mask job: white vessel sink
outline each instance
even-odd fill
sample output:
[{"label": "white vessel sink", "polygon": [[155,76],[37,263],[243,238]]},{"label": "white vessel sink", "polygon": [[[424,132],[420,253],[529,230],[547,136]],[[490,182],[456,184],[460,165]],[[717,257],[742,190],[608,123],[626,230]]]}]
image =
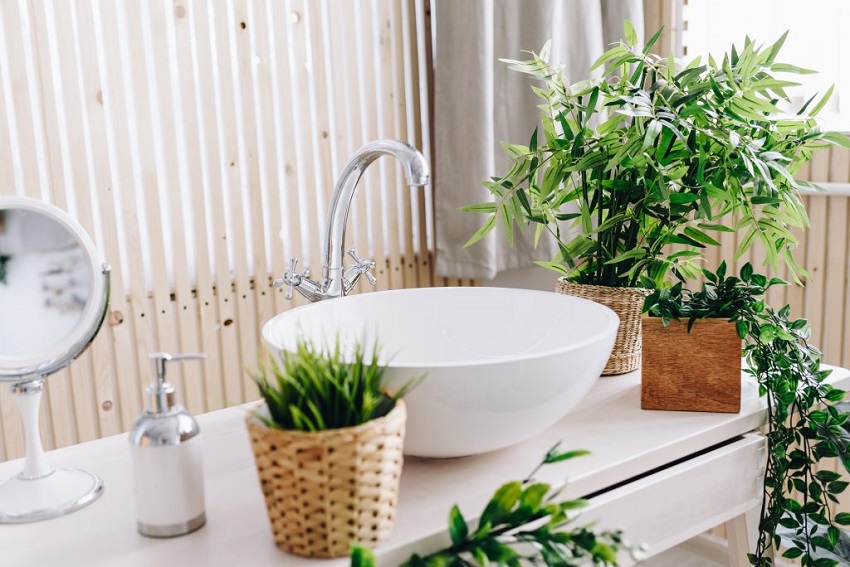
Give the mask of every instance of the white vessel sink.
[{"label": "white vessel sink", "polygon": [[409,289],[354,295],[318,302],[282,313],[264,324],[263,338],[273,352],[293,348],[298,336],[331,345],[338,334],[346,343],[365,339],[366,346],[378,339],[391,386],[425,373],[425,380],[406,397],[408,412],[405,454],[426,457],[458,457],[503,448],[533,436],[558,421],[586,395],[602,371],[612,348],[619,320],[612,310],[587,300],[551,292],[486,287]]}]

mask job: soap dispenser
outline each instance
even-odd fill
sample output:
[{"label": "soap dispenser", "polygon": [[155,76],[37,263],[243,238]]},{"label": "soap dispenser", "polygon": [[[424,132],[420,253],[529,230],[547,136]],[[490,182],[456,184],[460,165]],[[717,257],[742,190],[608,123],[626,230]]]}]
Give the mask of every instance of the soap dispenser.
[{"label": "soap dispenser", "polygon": [[172,537],[187,534],[203,526],[206,522],[201,441],[199,437],[200,430],[196,420],[175,402],[175,388],[165,379],[167,362],[202,359],[206,356],[202,354],[187,354],[177,355],[161,352],[149,355],[156,361],[156,382],[147,387],[147,407],[134,425],[129,435],[134,473],[137,528],[142,535],[153,537]]}]

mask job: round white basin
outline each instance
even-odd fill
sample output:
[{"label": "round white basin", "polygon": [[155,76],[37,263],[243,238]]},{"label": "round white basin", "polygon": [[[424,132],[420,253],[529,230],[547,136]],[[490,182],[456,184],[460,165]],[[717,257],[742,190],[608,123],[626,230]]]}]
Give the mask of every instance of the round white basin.
[{"label": "round white basin", "polygon": [[277,315],[263,326],[263,339],[273,351],[293,349],[298,336],[331,346],[338,334],[344,344],[359,340],[367,347],[378,338],[390,388],[418,375],[427,376],[406,398],[408,413],[405,454],[426,457],[458,457],[504,448],[533,436],[559,420],[585,396],[599,376],[611,352],[619,320],[612,310],[587,300],[551,292],[485,287],[407,289],[354,295],[307,305]]}]

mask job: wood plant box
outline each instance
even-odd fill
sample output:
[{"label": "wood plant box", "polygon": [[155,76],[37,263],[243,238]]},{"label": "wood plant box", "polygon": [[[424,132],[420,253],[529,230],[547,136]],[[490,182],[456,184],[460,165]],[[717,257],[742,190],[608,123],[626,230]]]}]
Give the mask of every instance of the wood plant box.
[{"label": "wood plant box", "polygon": [[669,327],[664,327],[661,318],[644,316],[642,320],[643,341],[641,379],[641,408],[651,410],[696,411],[735,413],[740,411],[741,385],[741,363],[742,343],[737,334],[735,324],[725,319],[700,319],[695,322],[689,334],[687,330],[687,320],[670,322]]}]

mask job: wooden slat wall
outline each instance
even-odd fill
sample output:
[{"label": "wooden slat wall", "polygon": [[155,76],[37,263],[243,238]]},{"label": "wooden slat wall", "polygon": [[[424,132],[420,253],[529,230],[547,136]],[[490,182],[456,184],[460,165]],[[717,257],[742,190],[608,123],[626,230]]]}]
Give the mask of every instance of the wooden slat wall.
[{"label": "wooden slat wall", "polygon": [[[284,273],[290,255],[319,273],[320,244],[329,196],[339,171],[356,148],[376,138],[400,138],[412,143],[429,155],[427,50],[431,26],[425,0],[251,0],[156,0],[148,2],[13,0],[0,3],[0,194],[39,197],[69,211],[91,233],[104,259],[112,264],[113,292],[108,322],[91,348],[68,370],[50,378],[42,418],[43,438],[50,449],[128,430],[141,409],[143,390],[153,370],[147,355],[153,351],[205,352],[209,359],[173,368],[171,374],[189,411],[199,413],[252,399],[257,395],[244,369],[257,365],[262,322],[304,300],[286,301],[270,282]],[[435,278],[431,268],[429,190],[409,190],[393,160],[380,160],[363,179],[349,222],[349,244],[378,262],[376,289],[472,284]],[[0,461],[22,455],[23,447],[19,418],[6,388],[0,388]],[[364,284],[357,293],[372,291]]]},{"label": "wooden slat wall", "polygon": [[[380,136],[405,139],[430,154],[430,16],[426,0],[363,0],[333,3],[329,0],[165,1],[130,3],[96,0],[85,3],[16,0],[0,4],[0,194],[40,197],[70,211],[93,236],[104,258],[112,264],[113,292],[109,321],[90,350],[68,370],[50,378],[42,420],[45,446],[58,447],[127,430],[142,407],[142,393],[152,370],[147,354],[159,349],[206,352],[208,360],[172,370],[186,405],[195,414],[252,399],[255,394],[244,370],[257,362],[262,321],[304,300],[286,301],[269,283],[284,272],[289,255],[317,270],[325,208],[336,176],[354,149]],[[431,194],[407,188],[392,161],[383,160],[364,177],[349,220],[349,241],[378,262],[377,288],[474,284],[433,276],[430,248]],[[793,312],[808,318],[828,362],[850,367],[850,240],[848,196],[806,196],[813,227],[801,236],[799,258],[814,276],[804,289],[793,285],[771,294],[771,304],[791,303]],[[22,455],[22,436],[16,411],[5,388],[0,388],[0,460]],[[815,181],[850,182],[850,153],[820,153],[803,175]],[[722,235],[723,247],[709,252],[709,265],[731,258],[736,236]]]}]

